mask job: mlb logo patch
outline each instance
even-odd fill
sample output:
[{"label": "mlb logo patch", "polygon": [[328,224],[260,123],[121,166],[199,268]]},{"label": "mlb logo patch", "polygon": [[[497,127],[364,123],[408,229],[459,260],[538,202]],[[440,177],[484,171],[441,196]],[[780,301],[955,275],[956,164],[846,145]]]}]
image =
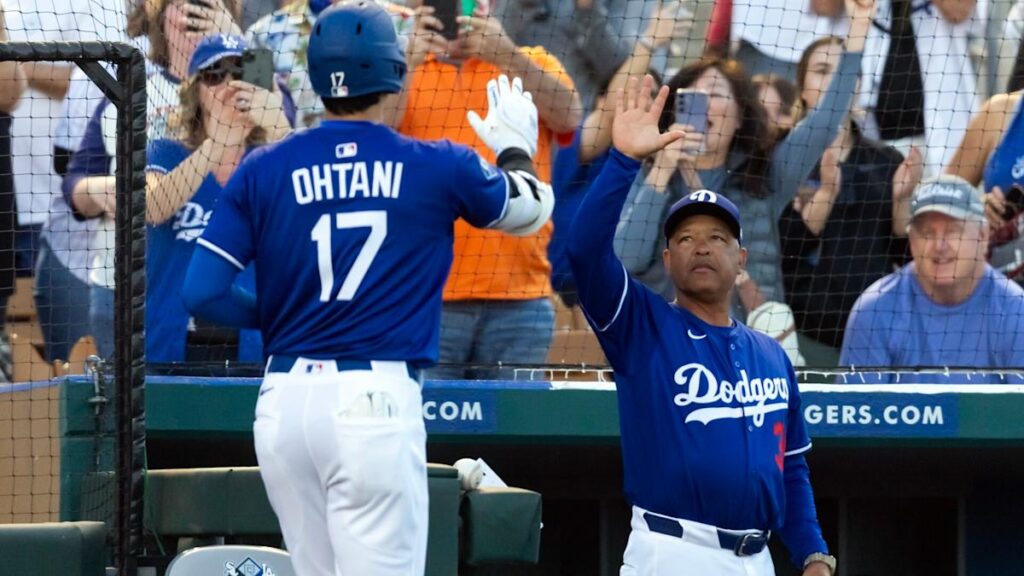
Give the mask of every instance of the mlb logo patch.
[{"label": "mlb logo patch", "polygon": [[311,363],[306,366],[306,374],[319,374],[323,372],[325,365],[319,362],[317,363]]},{"label": "mlb logo patch", "polygon": [[338,98],[339,97],[347,97],[349,92],[348,87],[344,85],[345,79],[345,72],[341,71],[334,72],[330,75],[332,86],[331,93],[332,97]]},{"label": "mlb logo patch", "polygon": [[358,151],[357,143],[353,142],[346,143],[337,145],[335,152],[337,158],[341,159],[350,158],[356,156]]}]

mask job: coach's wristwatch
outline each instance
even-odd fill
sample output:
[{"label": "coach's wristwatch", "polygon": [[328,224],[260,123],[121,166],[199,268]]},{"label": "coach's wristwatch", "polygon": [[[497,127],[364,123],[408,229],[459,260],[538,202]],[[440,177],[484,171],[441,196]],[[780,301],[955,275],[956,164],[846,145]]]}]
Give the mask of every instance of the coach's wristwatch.
[{"label": "coach's wristwatch", "polygon": [[833,556],[818,552],[816,552],[809,555],[804,559],[803,566],[804,571],[811,564],[815,562],[820,562],[825,564],[830,568],[830,573],[834,576],[836,572],[837,562],[836,558]]}]

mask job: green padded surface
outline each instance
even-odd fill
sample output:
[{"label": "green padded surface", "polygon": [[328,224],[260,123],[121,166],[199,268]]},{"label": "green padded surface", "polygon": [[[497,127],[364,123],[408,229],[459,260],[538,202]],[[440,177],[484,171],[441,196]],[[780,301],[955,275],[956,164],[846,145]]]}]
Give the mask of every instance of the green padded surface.
[{"label": "green padded surface", "polygon": [[[251,535],[280,534],[279,525],[267,499],[257,467],[154,470],[147,472],[146,527],[162,536],[174,537],[191,536]],[[429,524],[426,576],[454,576],[457,572],[460,485],[456,468],[440,464],[428,464]],[[108,473],[86,475],[82,482],[82,503],[90,506],[81,513],[89,513],[91,518],[102,519],[111,511],[102,509],[95,502],[109,501],[113,492],[112,475]]]},{"label": "green padded surface", "polygon": [[214,468],[151,470],[147,473],[146,489],[148,505],[146,511],[147,526],[161,536],[246,535],[280,534],[280,528],[267,498],[257,466],[256,467]]},{"label": "green padded surface", "polygon": [[499,563],[538,563],[539,557],[542,503],[540,493],[516,488],[485,488],[465,493],[463,502],[464,536],[464,560],[470,564]]},{"label": "green padded surface", "polygon": [[428,544],[425,576],[456,576],[458,571],[458,550],[460,493],[461,487],[455,467],[437,464],[428,464],[429,517],[428,528]]},{"label": "green padded surface", "polygon": [[432,463],[427,463],[427,469],[428,477],[453,478],[458,478],[458,470],[454,467],[449,465]]},{"label": "green padded surface", "polygon": [[[196,537],[280,534],[280,528],[267,498],[257,467],[152,470],[147,473],[146,491],[147,495],[146,527],[162,537]],[[453,576],[457,574],[459,525],[460,487],[457,470],[453,467],[440,464],[427,464],[429,509],[427,564],[426,576]],[[87,474],[82,481],[82,503],[89,506],[81,511],[92,519],[104,519],[111,511],[98,504],[112,501],[113,490],[112,473]]]},{"label": "green padded surface", "polygon": [[105,576],[106,529],[104,524],[99,522],[62,522],[56,523],[0,525],[0,573],[14,575],[53,576]]}]

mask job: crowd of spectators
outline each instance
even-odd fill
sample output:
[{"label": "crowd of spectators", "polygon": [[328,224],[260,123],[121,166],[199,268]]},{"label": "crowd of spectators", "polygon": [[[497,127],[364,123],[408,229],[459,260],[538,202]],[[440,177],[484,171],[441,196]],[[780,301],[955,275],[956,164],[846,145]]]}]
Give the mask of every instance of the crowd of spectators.
[{"label": "crowd of spectators", "polygon": [[[729,198],[740,208],[749,260],[738,281],[732,316],[779,340],[795,365],[1024,368],[1016,337],[1024,323],[1024,237],[1023,2],[1017,2],[1001,26],[990,25],[989,0],[715,0],[711,11],[692,0],[452,0],[462,15],[445,31],[435,0],[375,0],[387,8],[406,48],[410,73],[390,123],[395,130],[415,138],[459,141],[495,161],[468,123],[467,112],[487,109],[486,82],[501,73],[522,78],[540,113],[537,176],[553,183],[557,200],[552,222],[523,239],[456,223],[454,261],[444,293],[440,364],[430,373],[433,378],[512,378],[515,366],[547,363],[559,312],[576,306],[574,281],[567,265],[563,235],[610,148],[613,95],[629,77],[651,72],[671,88],[661,128],[680,127],[689,134],[648,161],[634,185],[616,231],[616,249],[628,272],[668,298],[660,232],[668,205],[706,189]],[[0,41],[118,41],[132,43],[147,56],[147,349],[150,362],[259,359],[258,336],[195,323],[179,301],[184,265],[227,180],[246,153],[321,122],[323,108],[310,84],[304,52],[317,17],[330,0],[0,0]],[[45,360],[63,359],[82,336],[91,335],[101,356],[113,355],[115,111],[98,87],[70,63],[1,63],[0,68],[0,322],[17,276],[32,276]],[[242,54],[249,47],[272,50],[277,79],[271,90],[240,82]],[[675,121],[675,90],[694,89],[708,95],[704,132]],[[10,346],[5,335],[0,338],[0,377],[11,378]],[[1004,35],[998,50],[985,53],[985,30],[996,28]],[[1005,85],[982,79],[991,68]]]}]

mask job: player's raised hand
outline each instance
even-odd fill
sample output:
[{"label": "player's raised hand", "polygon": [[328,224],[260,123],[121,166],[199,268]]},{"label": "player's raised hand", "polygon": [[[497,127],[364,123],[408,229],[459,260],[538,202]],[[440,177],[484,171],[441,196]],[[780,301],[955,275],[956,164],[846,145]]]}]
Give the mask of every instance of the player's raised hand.
[{"label": "player's raised hand", "polygon": [[659,128],[659,120],[668,95],[668,87],[663,85],[652,102],[651,95],[654,83],[652,75],[646,75],[642,82],[635,78],[630,78],[625,89],[617,92],[616,111],[612,129],[612,138],[614,147],[624,154],[635,159],[642,159],[660,150],[672,142],[685,137],[686,133],[680,130],[671,130],[662,134]]},{"label": "player's raised hand", "polygon": [[536,154],[538,143],[538,112],[529,92],[524,92],[521,79],[517,77],[510,82],[508,77],[503,74],[496,79],[490,80],[487,85],[488,106],[487,117],[483,119],[474,111],[469,111],[466,116],[470,124],[484,143],[499,156],[507,148],[518,148],[527,152],[531,158]]}]

